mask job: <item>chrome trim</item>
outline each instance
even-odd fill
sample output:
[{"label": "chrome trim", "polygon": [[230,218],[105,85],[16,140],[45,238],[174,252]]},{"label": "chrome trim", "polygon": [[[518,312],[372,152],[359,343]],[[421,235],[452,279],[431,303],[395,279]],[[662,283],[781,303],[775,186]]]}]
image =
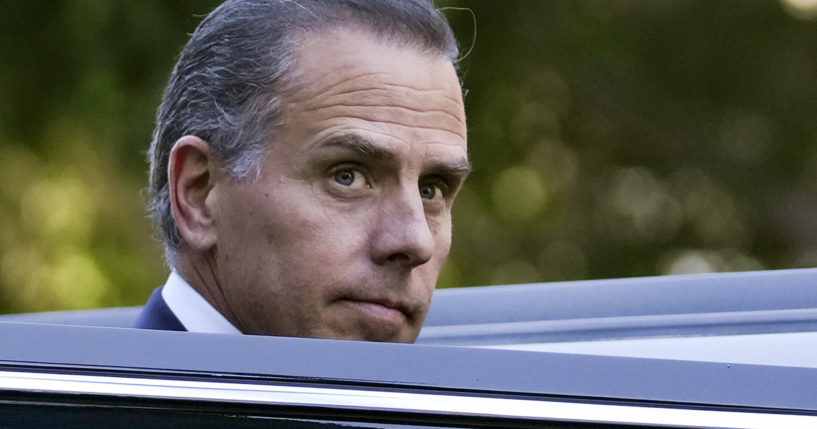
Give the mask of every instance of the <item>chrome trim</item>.
[{"label": "chrome trim", "polygon": [[817,308],[675,314],[616,316],[510,322],[478,323],[451,325],[425,326],[417,339],[420,344],[470,345],[481,345],[591,341],[659,337],[697,337],[723,335],[738,335],[801,332],[817,331]]},{"label": "chrome trim", "polygon": [[492,346],[478,346],[485,348],[593,355],[598,356],[613,356],[690,361],[717,362],[729,364],[769,365],[787,367],[797,367],[817,369],[817,331],[811,332],[686,337],[647,338],[568,342],[507,344]]},{"label": "chrome trim", "polygon": [[648,406],[620,405],[542,400],[485,397],[481,396],[385,391],[338,387],[329,388],[165,379],[131,377],[0,371],[0,390],[57,394],[85,394],[109,396],[128,396],[147,399],[196,400],[237,403],[316,407],[335,407],[351,410],[385,411],[536,420],[555,420],[594,423],[619,423],[653,425],[666,425],[707,428],[817,428],[817,416],[748,412],[707,410]]}]

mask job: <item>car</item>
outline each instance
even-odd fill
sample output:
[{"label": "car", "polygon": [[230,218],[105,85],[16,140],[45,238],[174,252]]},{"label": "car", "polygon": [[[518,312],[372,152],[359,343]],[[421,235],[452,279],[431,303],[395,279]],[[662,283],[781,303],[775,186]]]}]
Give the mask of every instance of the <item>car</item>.
[{"label": "car", "polygon": [[0,316],[0,428],[47,427],[239,427],[327,428],[332,427],[669,427],[778,428],[817,427],[817,270],[806,269],[439,289],[417,345],[296,338],[224,335],[130,329],[139,307]]}]

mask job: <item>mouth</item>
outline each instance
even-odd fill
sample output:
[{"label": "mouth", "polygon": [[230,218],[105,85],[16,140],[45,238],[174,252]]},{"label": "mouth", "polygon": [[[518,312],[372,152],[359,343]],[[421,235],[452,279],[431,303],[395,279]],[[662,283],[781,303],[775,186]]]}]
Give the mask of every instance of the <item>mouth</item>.
[{"label": "mouth", "polygon": [[373,319],[380,323],[388,325],[404,325],[407,321],[407,313],[400,305],[388,302],[375,300],[355,299],[344,299],[342,301],[348,304],[356,311],[368,318]]}]

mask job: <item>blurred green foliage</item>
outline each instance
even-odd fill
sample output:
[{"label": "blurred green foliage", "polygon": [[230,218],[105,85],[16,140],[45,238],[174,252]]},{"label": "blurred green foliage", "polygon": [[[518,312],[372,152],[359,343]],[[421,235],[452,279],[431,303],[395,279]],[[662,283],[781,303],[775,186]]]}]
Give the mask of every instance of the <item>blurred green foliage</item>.
[{"label": "blurred green foliage", "polygon": [[[440,281],[441,287],[697,272],[817,266],[817,18],[817,6],[812,0],[571,0],[535,1],[443,0],[465,52],[474,38],[473,51],[461,62],[469,124],[470,153],[475,170],[455,207],[455,239],[452,255]],[[167,275],[144,208],[147,167],[144,158],[161,92],[177,53],[202,16],[219,2],[215,0],[129,0],[4,1],[0,21],[0,252],[0,312],[9,312],[140,304]],[[471,14],[452,7],[469,7],[477,17],[476,36]]]}]

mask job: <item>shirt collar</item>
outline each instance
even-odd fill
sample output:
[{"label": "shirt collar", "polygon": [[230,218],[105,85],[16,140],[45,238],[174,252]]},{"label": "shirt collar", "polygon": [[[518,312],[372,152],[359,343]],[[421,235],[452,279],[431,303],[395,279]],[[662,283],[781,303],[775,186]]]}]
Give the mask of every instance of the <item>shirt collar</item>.
[{"label": "shirt collar", "polygon": [[165,302],[182,324],[189,332],[233,334],[241,334],[241,332],[235,327],[179,275],[175,271],[171,271],[168,279],[161,293]]}]

